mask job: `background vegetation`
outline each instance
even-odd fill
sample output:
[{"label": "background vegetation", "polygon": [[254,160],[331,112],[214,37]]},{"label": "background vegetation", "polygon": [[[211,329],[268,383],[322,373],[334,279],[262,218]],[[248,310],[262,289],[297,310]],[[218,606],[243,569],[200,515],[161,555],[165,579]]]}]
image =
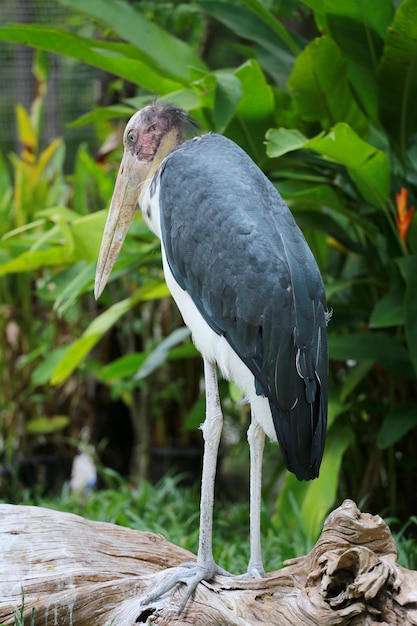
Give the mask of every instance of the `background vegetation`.
[{"label": "background vegetation", "polygon": [[[100,304],[92,300],[92,283],[100,239],[120,157],[121,129],[127,117],[154,96],[187,109],[203,130],[224,133],[244,148],[277,186],[301,226],[321,268],[333,317],[329,329],[330,355],[330,391],[328,440],[319,480],[301,484],[285,473],[276,448],[267,448],[265,488],[275,534],[293,531],[314,539],[329,508],[349,496],[370,510],[406,522],[415,511],[417,395],[417,218],[413,218],[417,179],[417,0],[307,0],[303,2],[259,0],[130,3],[122,0],[62,0],[70,16],[63,27],[23,24],[0,26],[0,40],[35,48],[34,69],[36,88],[30,111],[15,103],[20,150],[4,155],[0,164],[0,312],[1,338],[0,437],[5,477],[2,486],[4,497],[14,497],[9,488],[28,481],[43,454],[43,476],[57,474],[55,455],[69,463],[86,427],[104,463],[128,475],[154,478],[163,465],[157,443],[176,465],[201,453],[197,427],[205,414],[200,395],[201,363],[169,298],[162,278],[158,243],[138,218],[134,225]],[[106,73],[111,102],[73,120],[73,127],[93,128],[101,148],[94,153],[83,144],[66,160],[64,142],[56,137],[45,144],[41,133],[51,55],[65,55]],[[248,454],[242,444],[249,416],[233,386],[221,385],[226,417],[223,487],[233,493]],[[37,457],[21,477],[28,458],[36,453]]]}]

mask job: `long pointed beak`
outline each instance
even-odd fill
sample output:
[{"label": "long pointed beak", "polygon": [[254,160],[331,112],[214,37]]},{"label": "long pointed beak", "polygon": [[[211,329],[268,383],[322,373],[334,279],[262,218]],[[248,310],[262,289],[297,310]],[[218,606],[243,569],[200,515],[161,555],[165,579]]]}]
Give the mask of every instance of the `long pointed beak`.
[{"label": "long pointed beak", "polygon": [[150,168],[150,163],[139,161],[135,155],[125,150],[119,170],[103,235],[97,265],[95,280],[94,295],[97,300],[103,291],[117,258],[130,226],[135,216],[138,206],[139,197],[142,185]]}]

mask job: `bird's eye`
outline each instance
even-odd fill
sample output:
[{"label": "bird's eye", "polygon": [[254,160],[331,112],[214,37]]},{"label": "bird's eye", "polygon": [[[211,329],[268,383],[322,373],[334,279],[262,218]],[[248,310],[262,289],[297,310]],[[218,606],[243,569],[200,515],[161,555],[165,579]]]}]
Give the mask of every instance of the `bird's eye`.
[{"label": "bird's eye", "polygon": [[127,138],[129,142],[134,143],[136,142],[137,136],[135,132],[133,131],[129,131],[127,134]]}]

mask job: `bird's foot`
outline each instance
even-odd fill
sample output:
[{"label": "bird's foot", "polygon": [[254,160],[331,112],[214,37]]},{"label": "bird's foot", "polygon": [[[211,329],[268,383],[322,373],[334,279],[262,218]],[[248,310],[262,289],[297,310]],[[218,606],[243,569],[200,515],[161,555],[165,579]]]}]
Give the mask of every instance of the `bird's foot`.
[{"label": "bird's foot", "polygon": [[266,575],[262,562],[258,563],[249,563],[247,571],[245,574],[241,575],[241,578],[254,578],[258,579],[267,577],[266,576]]},{"label": "bird's foot", "polygon": [[196,562],[186,562],[176,567],[165,570],[158,575],[160,578],[152,592],[140,600],[142,605],[147,605],[159,599],[166,593],[172,590],[179,584],[184,584],[186,587],[178,607],[178,614],[182,613],[189,599],[196,589],[199,583],[203,581],[210,581],[216,574],[230,576],[231,574],[216,565],[214,561],[208,563],[200,564]]}]

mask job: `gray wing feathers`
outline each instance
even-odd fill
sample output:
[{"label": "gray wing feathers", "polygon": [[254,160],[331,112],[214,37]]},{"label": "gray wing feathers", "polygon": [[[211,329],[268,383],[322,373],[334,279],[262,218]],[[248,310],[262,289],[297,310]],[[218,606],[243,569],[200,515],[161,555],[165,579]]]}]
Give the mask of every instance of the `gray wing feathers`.
[{"label": "gray wing feathers", "polygon": [[170,269],[180,286],[188,292],[206,321],[215,332],[223,335],[254,374],[257,391],[269,398],[275,426],[287,466],[301,478],[314,478],[317,474],[323,448],[326,417],[327,349],[324,289],[316,263],[289,210],[272,185],[246,154],[231,141],[213,134],[183,144],[168,157],[156,175],[160,177],[160,201],[162,237]]}]

